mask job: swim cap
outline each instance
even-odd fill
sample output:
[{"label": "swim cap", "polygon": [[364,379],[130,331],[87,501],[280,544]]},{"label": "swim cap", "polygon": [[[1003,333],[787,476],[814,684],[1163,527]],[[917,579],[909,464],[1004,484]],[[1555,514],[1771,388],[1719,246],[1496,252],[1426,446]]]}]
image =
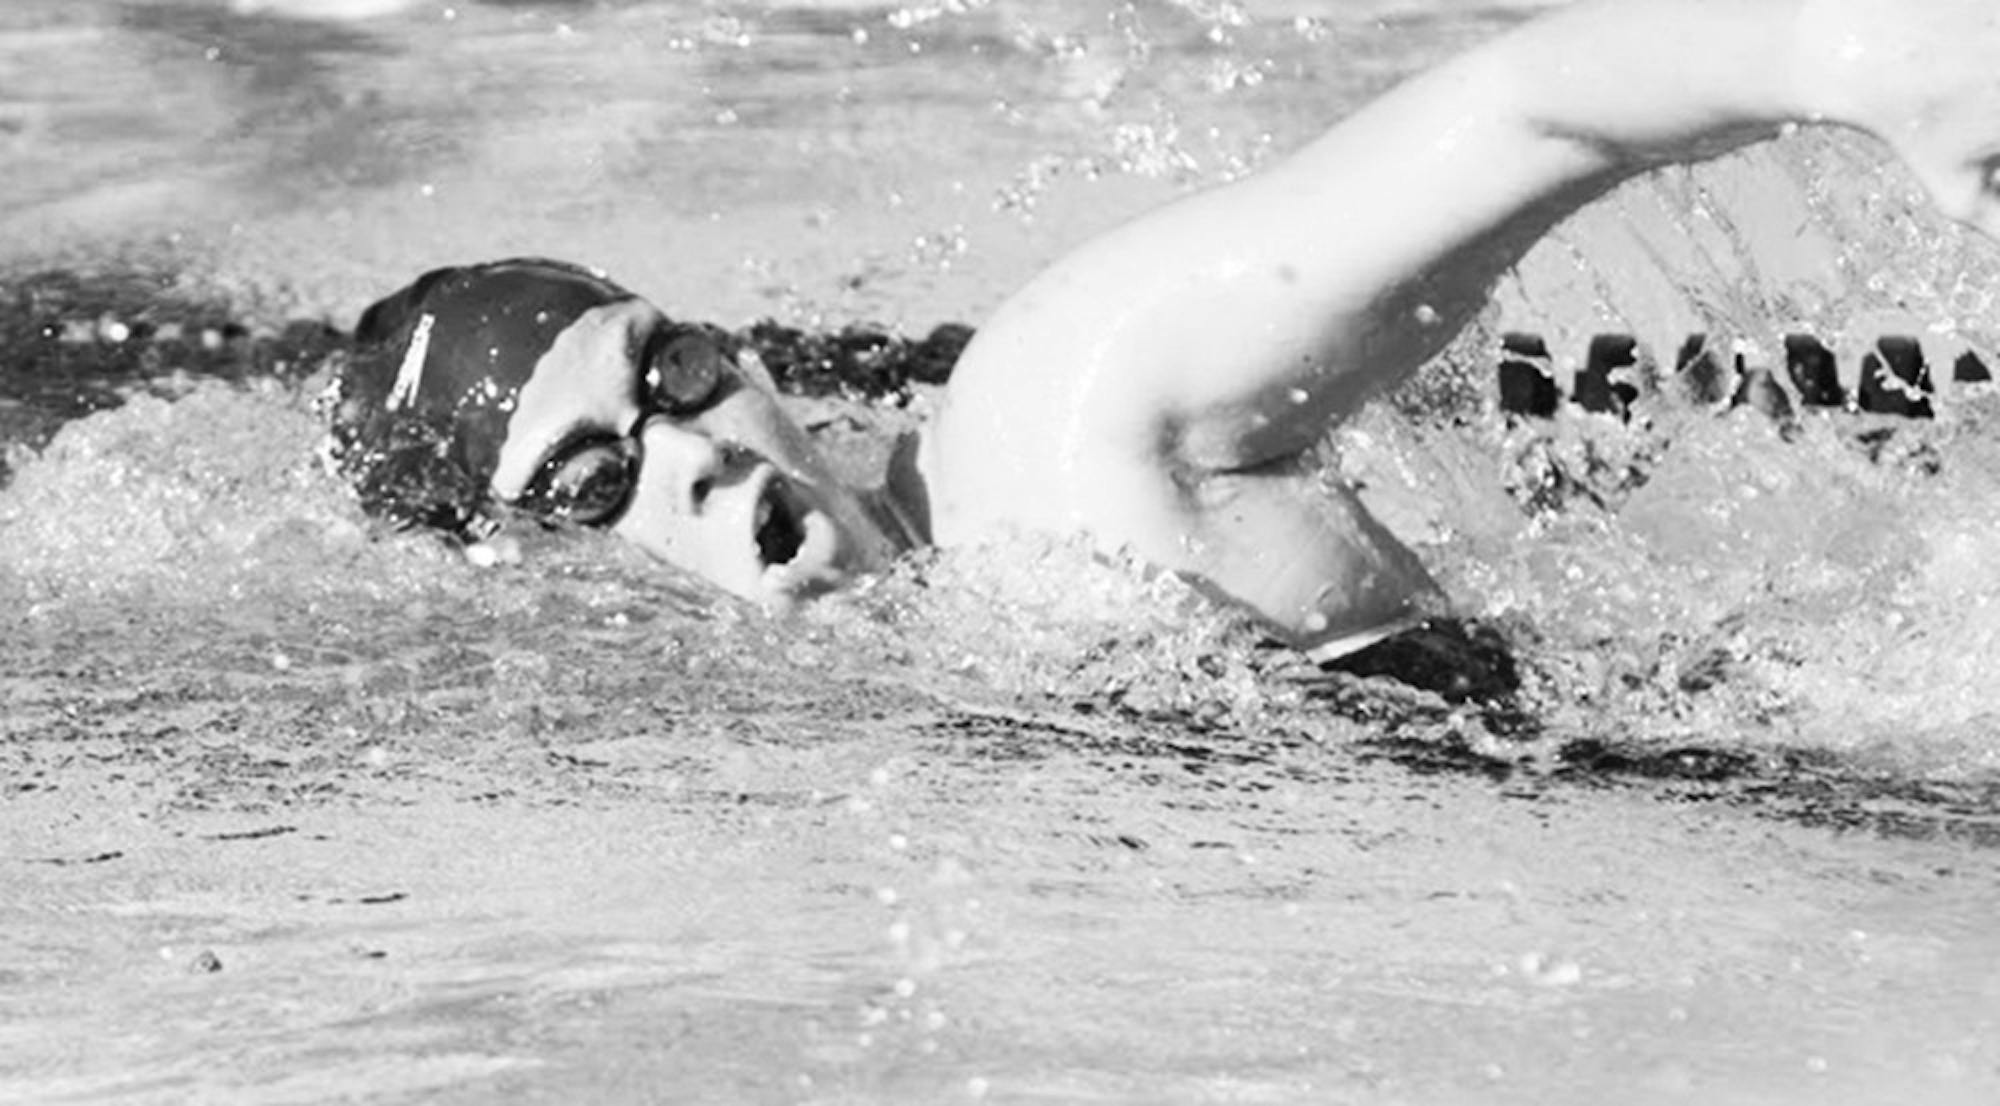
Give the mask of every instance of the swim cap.
[{"label": "swim cap", "polygon": [[365,508],[403,525],[425,525],[461,533],[483,523],[489,480],[500,455],[518,395],[556,339],[589,310],[638,297],[597,272],[555,260],[524,258],[434,270],[366,309],[356,327],[355,348],[332,388],[332,453],[336,467],[356,484]]}]

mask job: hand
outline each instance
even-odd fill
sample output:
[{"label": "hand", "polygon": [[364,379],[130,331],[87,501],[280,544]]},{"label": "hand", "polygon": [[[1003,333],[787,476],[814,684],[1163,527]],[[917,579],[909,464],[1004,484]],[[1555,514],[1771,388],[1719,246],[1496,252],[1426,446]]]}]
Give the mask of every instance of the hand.
[{"label": "hand", "polygon": [[1993,0],[1807,0],[1800,14],[1796,78],[1811,119],[1855,126],[1882,138],[1909,165],[1943,212],[2000,239],[2000,5]]}]

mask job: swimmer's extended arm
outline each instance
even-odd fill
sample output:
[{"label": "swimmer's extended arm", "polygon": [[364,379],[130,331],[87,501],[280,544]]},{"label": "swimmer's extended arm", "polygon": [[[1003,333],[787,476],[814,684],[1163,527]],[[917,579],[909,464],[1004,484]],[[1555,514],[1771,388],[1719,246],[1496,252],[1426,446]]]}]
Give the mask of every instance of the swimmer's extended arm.
[{"label": "swimmer's extended arm", "polygon": [[[1262,563],[1238,571],[1220,563],[1245,551],[1215,553],[1217,500],[1232,506],[1246,494],[1297,498],[1296,481],[1271,480],[1373,391],[1403,379],[1439,349],[1479,310],[1493,281],[1555,223],[1624,180],[1658,164],[1699,159],[1776,133],[1785,122],[1823,120],[1860,126],[1889,138],[1958,216],[1991,220],[1987,160],[2000,159],[2000,85],[1981,68],[2000,53],[1992,0],[1588,0],[1505,34],[1402,85],[1264,173],[1175,203],[1084,245],[1023,288],[986,324],[958,367],[931,459],[940,537],[952,541],[997,523],[1089,532],[1209,577],[1235,594],[1255,587]],[[1305,519],[1256,541],[1306,541],[1319,520]],[[1264,612],[1282,625],[1302,618],[1289,606]],[[1347,616],[1335,594],[1321,604],[1336,623]],[[1328,574],[1345,550],[1302,572]],[[1259,501],[1257,519],[1285,507]]]}]

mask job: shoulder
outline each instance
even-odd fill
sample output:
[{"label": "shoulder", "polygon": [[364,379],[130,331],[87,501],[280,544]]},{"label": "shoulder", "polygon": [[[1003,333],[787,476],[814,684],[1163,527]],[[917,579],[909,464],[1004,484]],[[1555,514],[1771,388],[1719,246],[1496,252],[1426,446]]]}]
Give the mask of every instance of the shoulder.
[{"label": "shoulder", "polygon": [[1015,303],[982,329],[957,366],[936,414],[924,429],[914,458],[924,484],[934,539],[941,544],[962,544],[1004,530],[1126,531],[1171,508],[1171,470],[1160,404],[1090,355],[1087,320],[1038,311],[1031,326],[1008,320]]}]

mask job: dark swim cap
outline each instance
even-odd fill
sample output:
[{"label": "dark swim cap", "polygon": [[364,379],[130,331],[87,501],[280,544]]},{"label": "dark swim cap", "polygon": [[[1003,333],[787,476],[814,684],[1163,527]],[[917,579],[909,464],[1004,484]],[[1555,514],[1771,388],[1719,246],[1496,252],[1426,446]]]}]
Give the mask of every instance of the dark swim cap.
[{"label": "dark swim cap", "polygon": [[563,262],[543,259],[513,259],[471,266],[437,269],[366,309],[357,325],[354,353],[336,379],[332,395],[332,453],[337,468],[356,484],[365,508],[399,523],[462,532],[478,528],[517,396],[557,337],[590,310],[637,297],[597,272]]}]

